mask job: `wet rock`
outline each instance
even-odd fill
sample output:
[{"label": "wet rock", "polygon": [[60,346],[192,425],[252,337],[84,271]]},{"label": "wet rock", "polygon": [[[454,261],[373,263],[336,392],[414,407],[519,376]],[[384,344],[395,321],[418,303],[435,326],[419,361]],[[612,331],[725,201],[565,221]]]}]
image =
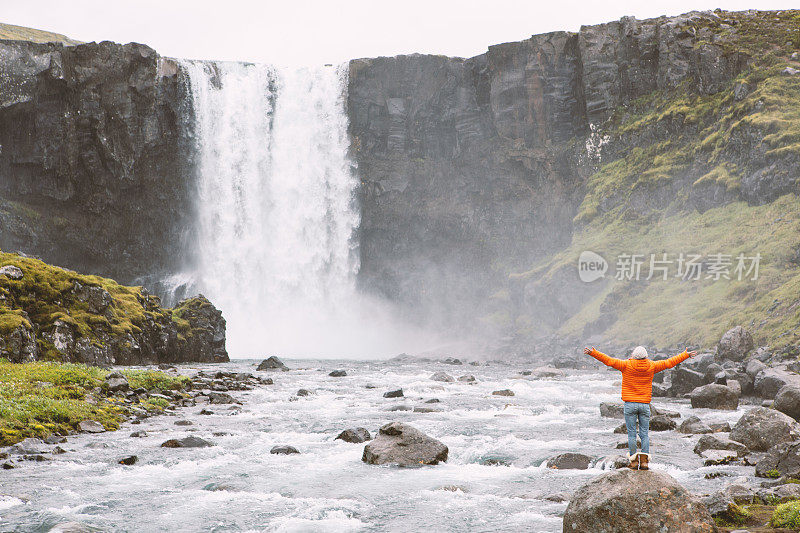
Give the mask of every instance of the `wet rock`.
[{"label": "wet rock", "polygon": [[281,360],[274,356],[271,356],[260,363],[257,368],[258,371],[270,371],[275,370],[288,371],[289,369]]},{"label": "wet rock", "polygon": [[174,425],[179,426],[190,426],[194,423],[188,420],[178,420],[174,422]]},{"label": "wet rock", "polygon": [[479,464],[486,466],[511,466],[511,462],[507,459],[496,457],[490,457],[479,460]]},{"label": "wet rock", "polygon": [[800,484],[794,483],[786,483],[767,490],[758,491],[757,495],[761,500],[779,504],[800,499]]},{"label": "wet rock", "polygon": [[739,399],[734,390],[724,385],[714,384],[709,384],[694,389],[691,394],[691,403],[693,408],[707,408],[725,410],[737,410]]},{"label": "wet rock", "polygon": [[143,438],[148,436],[147,432],[143,430],[139,430],[139,431],[132,432],[129,437],[138,438]]},{"label": "wet rock", "polygon": [[226,393],[222,392],[209,392],[208,395],[209,403],[218,405],[223,404],[239,404],[241,403],[230,395]]},{"label": "wet rock", "polygon": [[545,496],[543,500],[552,502],[561,503],[570,500],[571,495],[565,492],[560,492]]},{"label": "wet rock", "polygon": [[710,449],[699,454],[703,460],[705,466],[725,465],[738,459],[739,455],[735,452],[727,450],[718,450]]},{"label": "wet rock", "polygon": [[287,445],[279,445],[274,447],[270,450],[270,454],[286,455],[297,454],[301,453],[294,447]]},{"label": "wet rock", "polygon": [[456,380],[447,373],[439,371],[441,372],[436,372],[429,378],[432,380],[442,382],[453,382]]},{"label": "wet rock", "polygon": [[499,396],[504,396],[508,397],[515,396],[515,394],[512,390],[508,389],[494,391],[493,390],[492,395]]},{"label": "wet rock", "polygon": [[95,441],[97,442],[92,442],[85,445],[86,448],[95,449],[108,449],[112,447],[110,443],[99,441]]},{"label": "wet rock", "polygon": [[11,279],[18,280],[23,278],[23,271],[19,267],[12,265],[7,265],[0,267],[0,276],[5,276]]},{"label": "wet rock", "polygon": [[463,365],[463,363],[460,359],[456,358],[448,357],[442,361],[443,363],[453,365]]},{"label": "wet rock", "polygon": [[53,445],[54,444],[59,444],[64,443],[66,442],[66,438],[62,436],[58,435],[50,435],[42,439],[44,443]]},{"label": "wet rock", "polygon": [[706,383],[704,374],[690,369],[679,366],[672,371],[672,381],[669,391],[672,396],[678,396],[690,392],[696,388]]},{"label": "wet rock", "polygon": [[782,387],[789,385],[800,386],[800,375],[781,368],[766,368],[757,374],[754,380],[754,388],[756,395],[762,398],[770,400],[774,398]]},{"label": "wet rock", "polygon": [[413,412],[418,413],[431,413],[442,412],[442,410],[437,408],[425,407],[424,407],[417,406],[413,408]]},{"label": "wet rock", "polygon": [[730,423],[726,422],[717,422],[715,423],[710,423],[709,426],[714,433],[720,432],[729,433],[731,429]]},{"label": "wet rock", "polygon": [[757,462],[755,472],[757,476],[764,477],[772,477],[772,473],[777,471],[782,476],[793,478],[800,478],[800,442],[784,442],[771,447],[763,457]]},{"label": "wet rock", "polygon": [[300,389],[296,392],[296,396],[301,397],[305,397],[309,396],[313,394],[313,392],[307,389]]},{"label": "wet rock", "polygon": [[116,371],[107,375],[105,379],[107,385],[110,392],[124,392],[130,389],[129,384],[127,380],[121,372]]},{"label": "wet rock", "polygon": [[672,419],[663,415],[657,415],[651,417],[650,422],[650,431],[666,431],[676,429],[677,423]]},{"label": "wet rock", "polygon": [[48,452],[50,450],[41,439],[31,437],[23,440],[13,445],[8,448],[8,453],[13,454],[39,454]]},{"label": "wet rock", "polygon": [[640,471],[621,469],[598,476],[578,490],[572,498],[563,518],[563,529],[564,533],[611,532],[627,532],[654,533],[668,531],[716,532],[716,526],[706,507],[696,499],[673,478],[665,473],[656,470]]},{"label": "wet rock", "polygon": [[350,443],[360,443],[368,441],[372,438],[369,432],[366,428],[360,427],[356,427],[358,428],[347,429],[341,432],[334,440],[343,440]]},{"label": "wet rock", "polygon": [[209,415],[213,415],[214,413],[213,411],[203,408],[199,413],[200,415],[204,415],[208,416]]},{"label": "wet rock", "polygon": [[425,401],[424,403],[428,404],[439,403],[442,401],[437,398],[432,398],[430,399]]},{"label": "wet rock", "polygon": [[735,451],[738,455],[742,456],[748,453],[748,448],[743,444],[739,442],[731,440],[729,437],[723,434],[712,434],[701,436],[694,448],[694,453],[699,455],[708,450],[720,450]]},{"label": "wet rock", "polygon": [[161,447],[170,448],[198,448],[214,446],[214,444],[204,439],[193,436],[190,436],[178,439],[170,439],[161,444]]},{"label": "wet rock", "polygon": [[625,423],[624,423],[619,426],[616,427],[613,431],[614,434],[626,434],[627,432],[627,428]]},{"label": "wet rock", "polygon": [[751,359],[747,364],[745,368],[745,372],[753,378],[754,378],[763,370],[767,368],[767,365],[757,359]]},{"label": "wet rock", "polygon": [[711,433],[712,429],[697,416],[691,416],[683,421],[677,428],[678,432],[686,434],[702,434]]},{"label": "wet rock", "polygon": [[717,360],[728,360],[736,362],[743,361],[749,352],[754,349],[754,344],[752,336],[746,329],[741,326],[736,326],[725,333],[720,340],[717,346]]},{"label": "wet rock", "polygon": [[67,453],[67,451],[59,446],[55,446],[52,451],[51,453],[55,455],[58,455]]},{"label": "wet rock", "polygon": [[406,424],[399,422],[392,422],[381,427],[375,439],[364,447],[362,461],[369,464],[394,464],[402,466],[434,465],[447,460],[449,450],[443,443]]},{"label": "wet rock", "polygon": [[459,382],[470,383],[476,383],[477,379],[472,375],[463,375],[457,378]]},{"label": "wet rock", "polygon": [[1,469],[8,470],[16,468],[16,464],[10,461],[5,461],[0,466]]},{"label": "wet rock", "polygon": [[588,468],[593,458],[583,454],[568,452],[556,456],[549,459],[546,464],[547,467],[553,469],[575,469],[584,470]]},{"label": "wet rock", "polygon": [[[619,455],[614,455],[601,458],[593,467],[603,470],[618,469],[627,467],[630,462],[627,456]],[[624,444],[623,448],[627,448],[627,443]]]},{"label": "wet rock", "polygon": [[135,454],[130,456],[124,457],[119,460],[118,463],[124,465],[130,466],[135,464],[138,462],[138,458]]},{"label": "wet rock", "polygon": [[624,418],[624,406],[619,404],[607,402],[601,402],[599,408],[601,417],[614,418]]},{"label": "wet rock", "polygon": [[335,370],[327,374],[331,377],[346,377],[348,373],[344,370]]},{"label": "wet rock", "polygon": [[797,420],[800,420],[800,386],[792,385],[784,385],[778,392],[775,397],[773,408]]},{"label": "wet rock", "polygon": [[412,411],[414,407],[407,405],[396,405],[388,408],[386,410],[390,412],[397,412]]},{"label": "wet rock", "polygon": [[389,391],[383,394],[384,399],[385,398],[397,398],[402,397],[404,396],[403,391],[402,389],[396,389],[398,390]]},{"label": "wet rock", "polygon": [[733,427],[730,435],[731,439],[743,444],[753,451],[765,451],[777,444],[800,439],[800,425],[790,417],[778,411],[762,407],[757,407],[746,412]]},{"label": "wet rock", "polygon": [[102,433],[106,431],[103,425],[96,421],[92,420],[83,420],[78,425],[78,430],[82,432],[91,433]]}]

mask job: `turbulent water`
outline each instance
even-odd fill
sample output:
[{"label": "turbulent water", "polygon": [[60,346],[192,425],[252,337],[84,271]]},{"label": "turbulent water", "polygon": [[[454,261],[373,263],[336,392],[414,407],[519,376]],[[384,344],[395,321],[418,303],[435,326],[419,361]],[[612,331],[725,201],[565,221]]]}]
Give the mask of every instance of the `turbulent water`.
[{"label": "turbulent water", "polygon": [[220,307],[228,323],[228,350],[235,355],[252,355],[266,352],[330,355],[345,352],[363,327],[354,282],[359,262],[353,233],[359,219],[354,193],[357,183],[347,156],[349,144],[344,103],[347,70],[325,67],[294,70],[244,63],[185,61],[181,65],[188,78],[195,118],[194,129],[197,155],[196,262],[179,280],[188,281]]},{"label": "turbulent water", "polygon": [[[139,425],[125,424],[115,433],[69,437],[65,453],[46,463],[26,462],[21,468],[0,473],[0,531],[46,531],[59,522],[74,521],[106,531],[148,532],[233,531],[381,531],[418,532],[561,531],[561,517],[567,504],[547,501],[548,495],[572,491],[602,471],[596,467],[583,471],[546,469],[542,461],[560,452],[575,451],[599,457],[618,453],[614,445],[625,437],[611,432],[622,420],[599,418],[598,403],[618,400],[618,373],[571,372],[567,377],[535,381],[518,375],[522,368],[503,365],[458,367],[440,364],[310,361],[287,361],[297,371],[272,373],[275,384],[232,394],[245,402],[239,415],[217,405],[209,407],[217,414],[199,417],[200,406],[181,409],[176,415],[152,418]],[[404,421],[443,441],[451,449],[447,464],[413,469],[366,465],[360,461],[364,445],[333,440],[343,428],[364,426],[374,433],[380,425],[395,420]],[[734,478],[704,479],[706,472],[722,472],[731,476],[753,475],[752,468],[729,466],[705,467],[691,450],[698,436],[652,432],[653,468],[668,472],[695,493],[711,492]],[[691,409],[686,400],[656,400],[654,404],[712,421],[735,422],[742,413]],[[161,449],[164,440],[189,434],[215,442],[215,447],[200,449]],[[391,412],[394,405],[416,406],[433,397],[441,399],[438,413]],[[468,373],[476,375],[478,384],[435,382],[429,376],[439,369],[457,376]],[[254,372],[255,361],[239,361],[212,368]],[[270,448],[283,443],[298,447],[300,455],[269,455]],[[140,457],[136,466],[120,466],[116,460],[131,453]],[[402,386],[407,398],[385,399],[383,392]],[[515,397],[491,396],[492,390],[512,388]],[[329,370],[347,369],[347,378],[328,378]],[[174,426],[175,416],[195,422],[191,427]],[[296,398],[293,394],[302,387],[314,391],[311,396]],[[147,438],[129,438],[133,430],[147,430]],[[504,460],[509,466],[490,466],[492,459]],[[110,448],[86,447],[104,441]],[[182,367],[184,374],[201,367]]]}]

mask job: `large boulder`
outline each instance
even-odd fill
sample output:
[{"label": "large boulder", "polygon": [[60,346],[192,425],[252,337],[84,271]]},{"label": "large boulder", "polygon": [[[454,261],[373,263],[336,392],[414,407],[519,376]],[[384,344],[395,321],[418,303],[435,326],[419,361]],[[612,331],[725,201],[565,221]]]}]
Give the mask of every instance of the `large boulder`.
[{"label": "large boulder", "polygon": [[600,416],[610,418],[624,418],[624,406],[620,404],[609,402],[602,402],[599,407],[600,411]]},{"label": "large boulder", "polygon": [[704,505],[696,499],[673,478],[665,473],[654,470],[642,471],[623,469],[600,475],[579,489],[573,496],[563,517],[563,532],[568,533],[628,533],[634,531],[638,533],[685,532],[715,532],[716,528],[713,519]]},{"label": "large boulder", "polygon": [[691,394],[691,404],[693,408],[706,408],[726,410],[736,410],[738,406],[739,400],[738,396],[734,390],[728,386],[716,384],[709,384],[694,389]]},{"label": "large boulder", "polygon": [[651,417],[650,420],[649,429],[652,431],[667,431],[676,429],[677,425],[674,419],[667,417],[669,416],[659,414]]},{"label": "large boulder", "polygon": [[696,388],[705,384],[706,383],[704,374],[691,369],[678,366],[673,370],[670,391],[671,396],[678,396],[690,392]]},{"label": "large boulder", "polygon": [[431,380],[443,382],[455,382],[455,378],[445,372],[439,371],[433,374],[430,378]]},{"label": "large boulder", "polygon": [[349,443],[362,443],[371,440],[371,435],[367,429],[362,427],[358,427],[354,428],[350,428],[343,431],[334,439],[337,440],[342,440]]},{"label": "large boulder", "polygon": [[743,361],[749,352],[754,348],[754,344],[752,336],[746,329],[741,326],[736,326],[725,333],[719,342],[717,348],[717,360],[728,360],[738,362]]},{"label": "large boulder", "polygon": [[681,423],[677,428],[680,433],[689,434],[703,434],[712,433],[712,428],[696,416],[690,416]]},{"label": "large boulder", "polygon": [[733,427],[730,434],[730,438],[745,445],[752,451],[766,451],[776,444],[793,441],[800,439],[800,425],[792,418],[778,411],[762,407],[757,407],[746,412]]},{"label": "large boulder", "polygon": [[742,443],[732,440],[726,435],[718,433],[716,434],[703,435],[698,441],[694,448],[694,453],[699,455],[708,450],[721,450],[734,451],[741,456],[748,454],[748,448]]},{"label": "large boulder", "polygon": [[575,469],[584,470],[588,468],[592,460],[591,457],[583,454],[570,452],[558,455],[549,459],[546,464],[547,467],[553,469]]},{"label": "large boulder", "polygon": [[780,389],[787,385],[791,385],[800,386],[800,375],[781,368],[766,368],[757,374],[754,380],[754,386],[755,394],[766,399],[774,399]]},{"label": "large boulder", "polygon": [[800,479],[800,442],[784,442],[771,447],[768,451],[756,464],[756,475],[762,477],[774,477],[783,476],[791,478]]},{"label": "large boulder", "polygon": [[433,465],[447,461],[449,451],[447,446],[441,442],[404,423],[398,422],[392,422],[381,427],[375,439],[365,446],[361,461],[370,464],[395,464],[401,466]]},{"label": "large boulder", "polygon": [[275,370],[288,371],[289,369],[278,357],[274,356],[270,356],[270,357],[262,361],[258,366],[256,370],[259,371],[270,371]]},{"label": "large boulder", "polygon": [[800,387],[795,385],[785,385],[780,389],[775,397],[773,408],[797,420],[800,419]]},{"label": "large boulder", "polygon": [[129,384],[127,380],[123,374],[119,371],[115,371],[108,374],[105,378],[106,383],[110,392],[124,392],[130,389]]},{"label": "large boulder", "polygon": [[766,364],[757,359],[751,359],[747,364],[745,368],[745,372],[753,378],[754,378],[763,370],[767,368]]}]

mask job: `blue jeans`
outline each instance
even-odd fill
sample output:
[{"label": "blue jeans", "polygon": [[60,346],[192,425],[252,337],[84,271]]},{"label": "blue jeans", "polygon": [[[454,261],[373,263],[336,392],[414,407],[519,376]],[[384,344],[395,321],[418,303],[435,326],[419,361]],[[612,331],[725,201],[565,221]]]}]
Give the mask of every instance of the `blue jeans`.
[{"label": "blue jeans", "polygon": [[637,444],[636,435],[638,422],[639,435],[641,442],[641,452],[649,455],[649,423],[651,415],[650,403],[624,402],[624,416],[627,428],[630,457],[637,453]]}]

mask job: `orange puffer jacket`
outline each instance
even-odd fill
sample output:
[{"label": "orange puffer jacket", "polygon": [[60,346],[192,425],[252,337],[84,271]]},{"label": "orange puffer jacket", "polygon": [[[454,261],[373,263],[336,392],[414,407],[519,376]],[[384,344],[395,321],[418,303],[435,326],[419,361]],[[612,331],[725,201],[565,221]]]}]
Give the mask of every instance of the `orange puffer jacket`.
[{"label": "orange puffer jacket", "polygon": [[629,402],[650,403],[652,394],[652,381],[655,373],[671,368],[688,358],[689,354],[685,351],[671,358],[655,362],[648,359],[628,359],[624,360],[611,357],[593,349],[590,355],[604,364],[622,372],[622,401]]}]

